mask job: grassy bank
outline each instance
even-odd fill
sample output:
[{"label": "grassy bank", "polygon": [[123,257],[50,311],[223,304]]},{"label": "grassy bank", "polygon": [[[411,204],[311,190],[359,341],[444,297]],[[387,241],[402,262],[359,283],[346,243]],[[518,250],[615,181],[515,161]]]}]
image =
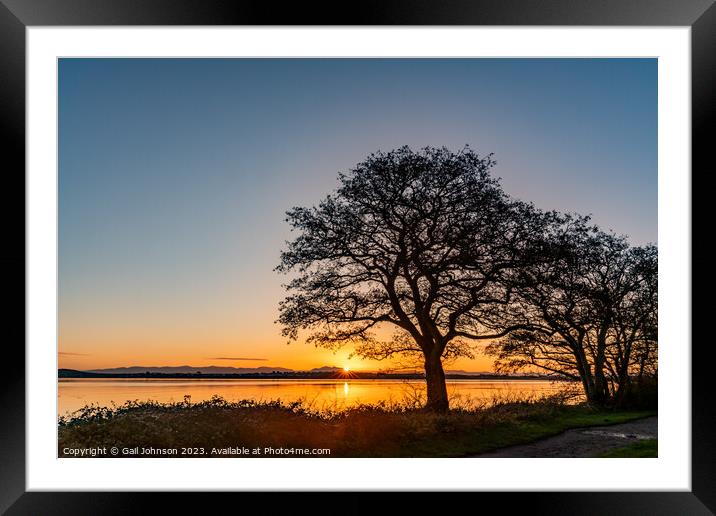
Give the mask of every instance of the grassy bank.
[{"label": "grassy bank", "polygon": [[[161,456],[156,450],[145,454],[143,448],[168,449],[171,456],[245,456],[250,457],[319,455],[330,457],[456,457],[475,454],[550,436],[571,428],[621,423],[654,414],[646,411],[599,411],[584,405],[569,405],[555,398],[528,401],[504,402],[467,409],[455,409],[444,415],[425,413],[414,404],[361,406],[340,412],[315,412],[298,403],[240,401],[229,402],[217,397],[201,403],[180,402],[167,404],[130,402],[114,408],[86,407],[69,418],[59,418],[59,456],[78,455],[77,450],[92,448],[104,450],[97,456],[107,456],[107,450],[119,450],[118,456]],[[322,450],[314,452],[300,450]]]},{"label": "grassy bank", "polygon": [[600,457],[607,458],[658,458],[658,439],[645,439],[626,446],[613,449],[600,455]]}]

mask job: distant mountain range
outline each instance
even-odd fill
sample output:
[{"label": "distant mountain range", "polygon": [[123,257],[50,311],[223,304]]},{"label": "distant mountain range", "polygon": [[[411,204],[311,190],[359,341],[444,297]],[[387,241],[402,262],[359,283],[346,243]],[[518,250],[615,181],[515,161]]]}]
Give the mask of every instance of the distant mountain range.
[{"label": "distant mountain range", "polygon": [[[324,366],[307,370],[296,370],[283,367],[274,367],[266,366],[250,368],[215,366],[137,366],[84,370],[58,369],[58,378],[94,378],[98,377],[111,378],[198,378],[211,379],[215,378],[308,379],[379,379],[383,378],[398,379],[424,379],[424,373],[418,370],[410,371],[346,371],[342,368],[333,366]],[[526,374],[504,375],[506,374],[479,372],[469,372],[462,370],[446,370],[446,379],[550,379],[547,375]]]},{"label": "distant mountain range", "polygon": [[[274,366],[246,367],[214,366],[196,366],[184,365],[182,366],[134,366],[83,370],[87,372],[105,374],[145,374],[143,373],[160,374],[250,374],[291,373],[311,372],[309,373],[336,372],[343,371],[343,368],[334,366],[324,366],[311,369],[296,369]],[[495,374],[488,372],[473,372],[462,370],[446,370],[446,374],[459,375],[474,375]],[[416,370],[415,373],[423,373]],[[372,372],[366,370],[362,372]]]},{"label": "distant mountain range", "polygon": [[194,374],[199,373],[206,374],[249,374],[253,373],[264,374],[276,372],[282,373],[297,372],[330,372],[341,371],[342,368],[330,366],[325,366],[308,370],[295,370],[290,368],[265,366],[241,368],[242,367],[216,366],[193,366],[186,365],[182,366],[135,366],[86,370],[86,372],[105,374],[141,374],[145,373],[176,374]]}]

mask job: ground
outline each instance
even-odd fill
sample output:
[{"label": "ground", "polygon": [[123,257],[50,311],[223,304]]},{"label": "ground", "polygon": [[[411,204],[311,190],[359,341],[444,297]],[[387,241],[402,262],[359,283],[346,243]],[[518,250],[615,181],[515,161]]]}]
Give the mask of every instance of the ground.
[{"label": "ground", "polygon": [[[477,457],[511,457],[515,458],[542,457],[587,457],[610,456],[636,456],[632,454],[609,453],[624,448],[637,451],[646,447],[642,441],[652,441],[657,438],[658,418],[655,416],[629,422],[607,426],[599,426],[586,428],[570,429],[556,436],[538,440],[532,443],[512,446],[472,456]],[[650,445],[647,451],[652,450]],[[633,446],[637,444],[642,446]]]}]

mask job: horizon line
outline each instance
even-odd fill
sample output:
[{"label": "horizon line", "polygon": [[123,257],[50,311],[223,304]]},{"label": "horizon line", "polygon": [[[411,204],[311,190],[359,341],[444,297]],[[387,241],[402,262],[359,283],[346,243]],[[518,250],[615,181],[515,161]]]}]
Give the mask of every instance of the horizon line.
[{"label": "horizon line", "polygon": [[[309,368],[294,368],[282,366],[241,367],[226,365],[214,365],[196,366],[184,364],[182,365],[170,365],[156,366],[138,365],[90,368],[80,369],[65,367],[58,367],[58,370],[63,369],[87,372],[126,369],[155,369],[184,368],[200,370],[210,368],[237,369],[282,369],[291,372],[308,372],[319,369],[327,369],[346,370],[342,366],[326,365]],[[413,369],[408,368],[388,369],[359,369],[351,367],[349,371],[354,372],[376,373],[379,372],[396,374],[407,373],[422,372],[421,368],[417,367]],[[471,371],[463,369],[445,369],[445,373],[452,372],[461,372],[469,374],[495,374],[495,371]]]}]

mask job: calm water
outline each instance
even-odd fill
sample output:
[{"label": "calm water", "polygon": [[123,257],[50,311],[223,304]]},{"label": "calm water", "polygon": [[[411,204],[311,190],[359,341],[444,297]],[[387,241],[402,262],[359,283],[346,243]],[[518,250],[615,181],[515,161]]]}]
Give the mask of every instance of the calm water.
[{"label": "calm water", "polygon": [[[76,410],[87,404],[109,406],[113,403],[121,404],[128,400],[152,400],[160,402],[181,401],[189,395],[192,402],[207,400],[216,394],[230,401],[249,399],[266,401],[280,399],[285,402],[302,400],[316,409],[341,409],[361,403],[398,402],[424,395],[424,382],[417,380],[281,380],[229,379],[119,379],[60,379],[58,393],[58,414],[63,415]],[[491,400],[554,393],[566,387],[563,383],[538,380],[450,380],[448,384],[448,392],[454,403],[487,402]]]}]

